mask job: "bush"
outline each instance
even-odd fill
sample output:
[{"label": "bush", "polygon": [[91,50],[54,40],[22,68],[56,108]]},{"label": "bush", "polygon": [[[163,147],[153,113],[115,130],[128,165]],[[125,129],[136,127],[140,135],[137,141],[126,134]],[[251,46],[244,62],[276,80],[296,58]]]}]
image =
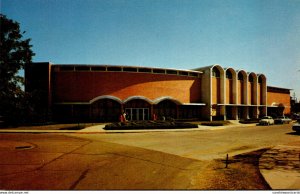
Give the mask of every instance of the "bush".
[{"label": "bush", "polygon": [[248,119],[244,120],[240,120],[239,122],[243,124],[250,124],[255,123],[259,123],[259,119]]},{"label": "bush", "polygon": [[103,128],[107,130],[123,129],[127,130],[134,129],[172,129],[191,128],[198,128],[198,125],[194,124],[181,122],[167,121],[130,121],[126,122],[119,122],[108,124]]},{"label": "bush", "polygon": [[209,121],[205,122],[202,122],[201,125],[210,126],[222,126],[227,125],[231,122],[227,121]]}]

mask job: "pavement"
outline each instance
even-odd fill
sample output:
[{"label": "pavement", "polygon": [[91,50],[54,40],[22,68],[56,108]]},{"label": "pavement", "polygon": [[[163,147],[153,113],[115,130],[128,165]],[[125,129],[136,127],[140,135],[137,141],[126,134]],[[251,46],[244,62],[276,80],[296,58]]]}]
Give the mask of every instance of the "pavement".
[{"label": "pavement", "polygon": [[[296,190],[300,188],[300,141],[299,144],[287,145],[279,145],[272,148],[265,152],[261,157],[259,161],[259,169],[262,175],[271,188],[275,190]],[[32,130],[16,129],[0,129],[0,133],[130,133],[144,132],[166,131],[166,129],[146,130],[105,130],[103,129],[105,125],[96,125],[80,130],[48,130],[36,129]],[[188,129],[168,129],[168,131],[184,131],[207,130],[220,130],[232,127],[239,125],[240,128],[242,126],[247,127],[256,125],[254,124],[243,124],[233,123],[233,125],[212,127],[213,126],[201,126],[200,124],[198,128]],[[19,145],[17,145],[21,142],[15,142],[11,141],[1,140],[0,148],[4,148],[11,149],[9,148],[20,149],[31,149],[31,144],[25,145],[24,142]]]}]

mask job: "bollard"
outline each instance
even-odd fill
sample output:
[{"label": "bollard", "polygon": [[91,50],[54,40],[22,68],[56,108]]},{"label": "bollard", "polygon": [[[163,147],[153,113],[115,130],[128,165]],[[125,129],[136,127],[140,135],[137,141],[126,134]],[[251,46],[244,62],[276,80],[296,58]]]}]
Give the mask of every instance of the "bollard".
[{"label": "bollard", "polygon": [[226,164],[225,168],[228,168],[228,153],[226,156]]}]

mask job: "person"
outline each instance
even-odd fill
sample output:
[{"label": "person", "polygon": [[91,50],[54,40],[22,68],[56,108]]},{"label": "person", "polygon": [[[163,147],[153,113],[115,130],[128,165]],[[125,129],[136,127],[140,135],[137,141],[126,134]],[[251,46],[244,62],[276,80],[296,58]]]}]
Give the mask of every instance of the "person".
[{"label": "person", "polygon": [[156,121],[157,119],[157,117],[155,113],[153,115],[153,120]]},{"label": "person", "polygon": [[124,122],[128,121],[127,120],[125,110],[122,115],[123,117]]}]

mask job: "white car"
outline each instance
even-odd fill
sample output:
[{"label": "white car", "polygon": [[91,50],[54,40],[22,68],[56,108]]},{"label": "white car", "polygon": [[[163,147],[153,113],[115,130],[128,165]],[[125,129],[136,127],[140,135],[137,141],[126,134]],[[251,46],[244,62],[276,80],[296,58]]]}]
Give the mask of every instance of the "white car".
[{"label": "white car", "polygon": [[298,134],[300,131],[300,120],[297,120],[299,121],[292,126],[293,131],[297,132]]},{"label": "white car", "polygon": [[283,116],[279,116],[281,117],[276,117],[278,118],[274,119],[275,124],[282,124],[286,123],[289,124],[292,120],[290,118]]},{"label": "white car", "polygon": [[273,125],[274,123],[274,119],[270,116],[264,116],[264,118],[263,116],[259,122],[260,125]]}]

